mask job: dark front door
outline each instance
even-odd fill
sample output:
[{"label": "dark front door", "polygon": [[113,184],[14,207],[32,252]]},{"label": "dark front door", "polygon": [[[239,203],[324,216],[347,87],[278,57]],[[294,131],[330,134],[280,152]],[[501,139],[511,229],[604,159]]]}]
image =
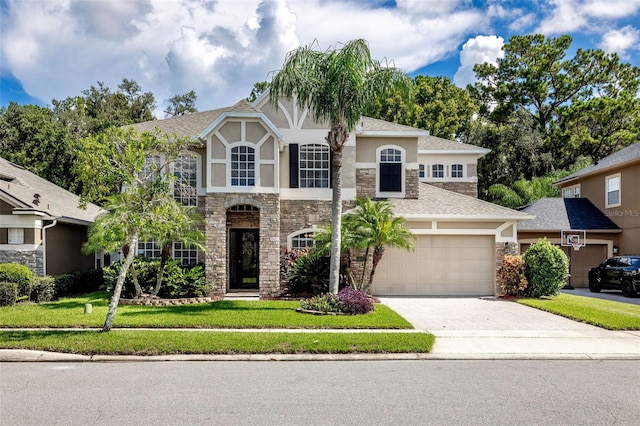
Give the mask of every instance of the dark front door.
[{"label": "dark front door", "polygon": [[237,290],[244,289],[259,289],[258,276],[259,242],[259,230],[255,229],[231,229],[229,243],[229,256],[230,260],[229,269],[230,284],[229,288]]}]

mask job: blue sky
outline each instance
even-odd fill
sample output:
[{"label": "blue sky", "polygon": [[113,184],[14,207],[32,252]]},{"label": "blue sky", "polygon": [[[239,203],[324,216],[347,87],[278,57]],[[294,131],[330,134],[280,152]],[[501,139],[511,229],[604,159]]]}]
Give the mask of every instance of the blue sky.
[{"label": "blue sky", "polygon": [[230,105],[249,95],[254,83],[269,79],[269,73],[280,67],[288,51],[316,40],[322,49],[356,38],[366,38],[376,59],[386,58],[410,74],[444,75],[462,87],[473,81],[473,64],[486,61],[493,62],[501,55],[501,47],[513,35],[541,33],[551,37],[569,33],[574,39],[573,48],[600,48],[608,52],[616,52],[627,62],[640,66],[640,0],[284,0],[0,0],[0,107],[11,102],[51,105],[51,100],[74,96],[100,81],[115,90],[124,77],[135,80],[146,90],[154,93],[158,106],[155,114],[160,118],[169,97],[195,89],[198,96],[197,108],[203,110]]}]

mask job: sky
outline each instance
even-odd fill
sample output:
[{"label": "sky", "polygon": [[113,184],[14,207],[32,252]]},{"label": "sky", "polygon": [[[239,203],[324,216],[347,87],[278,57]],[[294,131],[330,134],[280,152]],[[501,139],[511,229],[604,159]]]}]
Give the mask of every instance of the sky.
[{"label": "sky", "polygon": [[163,112],[172,96],[194,90],[198,97],[196,105],[199,111],[232,105],[249,95],[255,82],[270,80],[272,72],[281,68],[288,51],[315,42],[321,50],[339,47],[340,43],[359,38],[367,39],[374,59],[387,60],[410,75],[446,76],[461,88],[474,81],[473,64],[495,61],[502,56],[502,47],[511,36],[541,33],[552,38],[568,33],[574,40],[572,48],[597,48],[616,53],[625,61],[640,66],[640,0],[209,0],[0,0],[0,107],[12,102],[50,106],[52,100],[76,96],[99,81],[115,91],[124,78],[135,80],[145,92],[152,92],[157,100],[156,117],[164,118]]}]

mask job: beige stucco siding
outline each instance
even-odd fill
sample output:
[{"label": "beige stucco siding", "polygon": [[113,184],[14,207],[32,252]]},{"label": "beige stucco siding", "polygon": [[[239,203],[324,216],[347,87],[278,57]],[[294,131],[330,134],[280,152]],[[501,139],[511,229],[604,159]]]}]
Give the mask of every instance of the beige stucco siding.
[{"label": "beige stucco siding", "polygon": [[357,154],[355,159],[357,163],[377,163],[377,149],[383,146],[395,146],[403,148],[405,152],[405,163],[417,163],[418,159],[417,150],[417,138],[394,138],[372,137],[358,137],[356,143],[358,147]]}]

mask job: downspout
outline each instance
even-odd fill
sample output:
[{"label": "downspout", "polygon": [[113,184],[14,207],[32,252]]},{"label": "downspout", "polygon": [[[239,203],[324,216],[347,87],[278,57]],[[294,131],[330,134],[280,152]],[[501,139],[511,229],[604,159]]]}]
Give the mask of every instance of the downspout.
[{"label": "downspout", "polygon": [[48,225],[47,225],[42,228],[43,234],[42,238],[43,238],[42,244],[43,246],[43,276],[47,276],[46,261],[47,256],[46,243],[46,230],[53,227],[57,225],[57,220],[58,219],[54,218],[52,223]]}]

